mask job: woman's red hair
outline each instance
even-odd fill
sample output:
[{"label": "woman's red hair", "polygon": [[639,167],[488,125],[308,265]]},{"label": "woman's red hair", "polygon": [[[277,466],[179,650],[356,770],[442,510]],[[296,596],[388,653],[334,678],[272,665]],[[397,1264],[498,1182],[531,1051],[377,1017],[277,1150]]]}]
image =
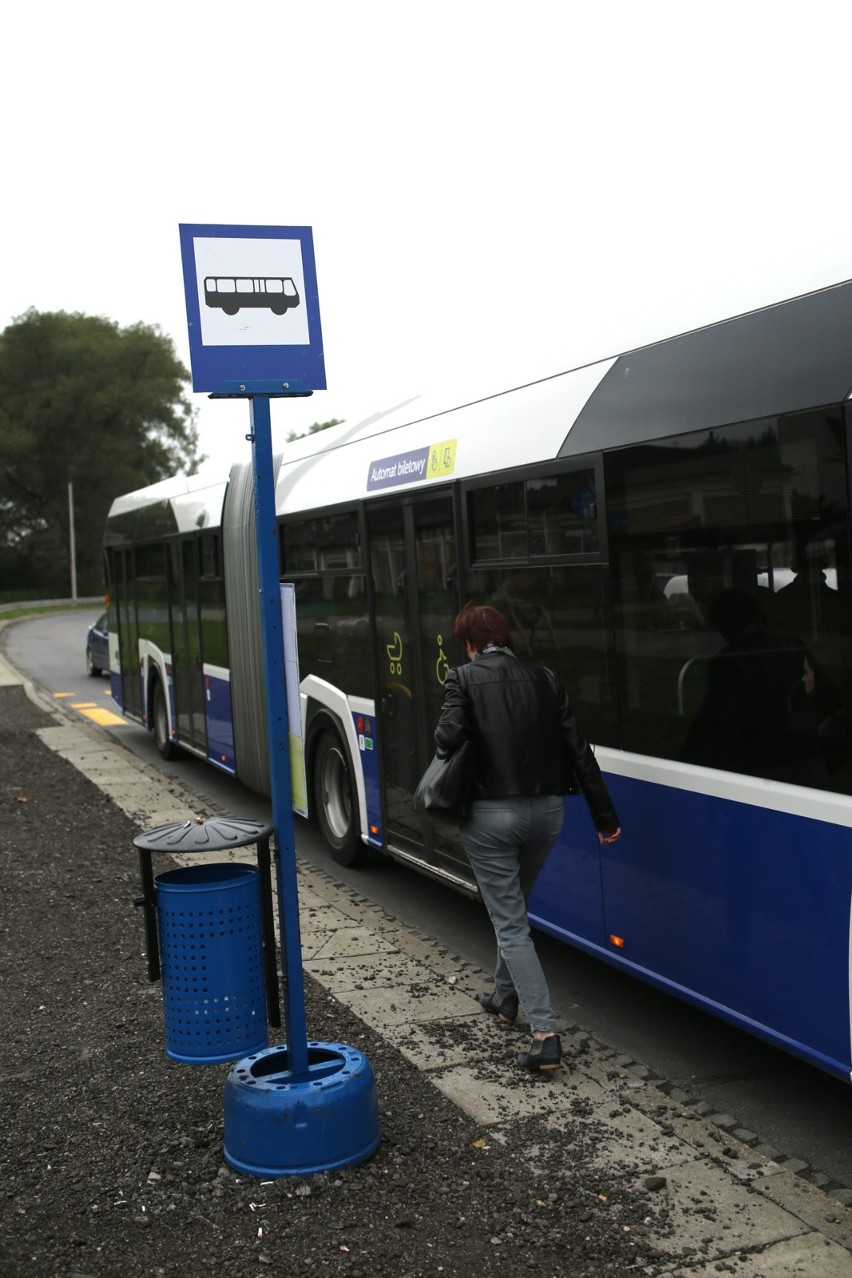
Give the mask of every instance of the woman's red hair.
[{"label": "woman's red hair", "polygon": [[491,605],[476,605],[471,602],[466,604],[456,617],[451,632],[452,638],[462,644],[470,643],[480,653],[490,644],[512,648],[512,642],[508,623],[504,615]]}]

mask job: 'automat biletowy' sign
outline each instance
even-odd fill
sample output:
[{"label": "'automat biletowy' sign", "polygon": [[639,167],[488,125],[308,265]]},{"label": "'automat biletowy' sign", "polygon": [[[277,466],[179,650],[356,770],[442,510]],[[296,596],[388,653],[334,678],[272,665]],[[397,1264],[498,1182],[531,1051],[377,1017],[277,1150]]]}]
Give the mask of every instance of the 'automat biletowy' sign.
[{"label": "'automat biletowy' sign", "polygon": [[326,388],[325,371],[312,233],[309,227],[244,227],[181,224],[180,233],[192,373],[193,391],[217,391],[225,382],[262,382],[291,378],[314,390]]},{"label": "'automat biletowy' sign", "polygon": [[454,472],[457,440],[453,439],[427,445],[421,448],[371,461],[368,466],[367,491],[415,483],[430,479],[444,478]]}]

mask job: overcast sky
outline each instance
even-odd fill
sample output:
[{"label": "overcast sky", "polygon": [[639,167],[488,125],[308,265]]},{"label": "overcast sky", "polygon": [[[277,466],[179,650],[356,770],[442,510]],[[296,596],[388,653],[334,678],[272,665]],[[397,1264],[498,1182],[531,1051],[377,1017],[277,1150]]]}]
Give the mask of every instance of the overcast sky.
[{"label": "overcast sky", "polygon": [[[422,391],[496,391],[852,277],[850,106],[847,68],[852,12],[835,3],[732,0],[664,2],[437,0],[421,5],[375,0],[358,3],[175,2],[128,6],[91,0],[86,5],[7,5],[1,18],[4,181],[0,328],[32,306],[160,325],[189,367],[179,223],[313,227],[328,388],[308,400],[273,404],[274,442],[334,416],[351,422]],[[207,468],[226,472],[231,460],[248,460],[248,406],[195,396]]]}]

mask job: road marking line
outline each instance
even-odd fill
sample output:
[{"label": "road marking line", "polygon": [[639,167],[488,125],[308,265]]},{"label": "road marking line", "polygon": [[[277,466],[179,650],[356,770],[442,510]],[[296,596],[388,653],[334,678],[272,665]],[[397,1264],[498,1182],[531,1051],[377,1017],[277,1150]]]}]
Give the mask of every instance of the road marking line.
[{"label": "road marking line", "polygon": [[85,706],[77,707],[90,719],[97,724],[101,726],[126,725],[127,721],[123,718],[102,707],[93,706],[90,708]]}]

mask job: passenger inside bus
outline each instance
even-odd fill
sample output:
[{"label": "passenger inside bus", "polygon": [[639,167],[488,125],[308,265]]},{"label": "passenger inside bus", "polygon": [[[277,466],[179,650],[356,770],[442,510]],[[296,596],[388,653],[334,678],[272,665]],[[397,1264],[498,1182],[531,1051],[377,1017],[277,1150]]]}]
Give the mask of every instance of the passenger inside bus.
[{"label": "passenger inside bus", "polygon": [[686,736],[683,755],[686,762],[772,779],[802,782],[800,778],[801,741],[788,732],[790,691],[801,681],[804,673],[805,646],[799,638],[775,635],[769,628],[761,604],[752,592],[732,587],[717,592],[709,602],[707,616],[727,644],[708,662],[706,693]]},{"label": "passenger inside bus", "polygon": [[542,638],[549,639],[555,649],[559,644],[554,626],[552,610],[541,601],[542,581],[539,572],[534,568],[518,568],[510,571],[491,595],[491,603],[507,616],[518,646],[528,655],[532,655],[536,649],[536,643],[540,648]]},{"label": "passenger inside bus", "polygon": [[822,789],[833,789],[835,775],[849,759],[852,752],[852,731],[842,703],[840,690],[836,682],[809,651],[805,651],[802,677],[790,691],[788,724],[800,769],[801,783]]},{"label": "passenger inside bus", "polygon": [[[797,559],[797,568],[792,580],[778,589],[771,601],[772,616],[776,627],[786,633],[821,635],[841,633],[843,605],[836,587],[837,574],[829,566],[825,556],[812,554],[803,549]],[[833,587],[829,582],[829,573],[834,580]]]}]

